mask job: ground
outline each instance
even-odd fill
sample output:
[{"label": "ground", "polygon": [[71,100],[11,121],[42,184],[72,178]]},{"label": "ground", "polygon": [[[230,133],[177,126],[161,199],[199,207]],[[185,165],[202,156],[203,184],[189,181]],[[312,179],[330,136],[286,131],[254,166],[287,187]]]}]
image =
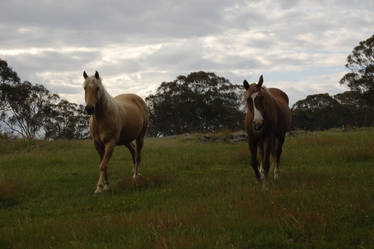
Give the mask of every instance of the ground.
[{"label": "ground", "polygon": [[135,184],[132,179],[131,155],[124,147],[117,147],[108,168],[111,190],[98,196],[93,195],[98,177],[98,157],[91,141],[17,141],[0,140],[0,248],[185,248],[374,248],[374,129],[367,128],[344,132],[340,130],[305,133],[286,138],[282,159],[279,182],[270,181],[269,189],[264,191],[256,181],[249,163],[249,152],[246,143],[234,143],[224,140],[205,141],[201,135],[180,136],[168,138],[147,138],[145,142],[143,162],[140,169],[143,177]]}]

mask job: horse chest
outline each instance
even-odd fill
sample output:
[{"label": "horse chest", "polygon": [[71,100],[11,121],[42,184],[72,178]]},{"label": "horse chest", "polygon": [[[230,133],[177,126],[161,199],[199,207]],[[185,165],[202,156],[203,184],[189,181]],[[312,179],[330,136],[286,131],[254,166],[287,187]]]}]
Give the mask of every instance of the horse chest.
[{"label": "horse chest", "polygon": [[116,126],[116,125],[106,121],[107,122],[91,122],[90,127],[92,137],[99,142],[104,144],[110,140],[118,136],[118,130]]}]

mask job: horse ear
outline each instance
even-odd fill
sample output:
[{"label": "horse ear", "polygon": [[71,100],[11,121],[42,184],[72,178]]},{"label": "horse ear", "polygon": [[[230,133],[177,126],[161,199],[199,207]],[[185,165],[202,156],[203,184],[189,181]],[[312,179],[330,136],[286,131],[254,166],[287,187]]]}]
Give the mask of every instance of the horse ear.
[{"label": "horse ear", "polygon": [[83,75],[84,79],[87,79],[88,76],[86,72],[84,70]]},{"label": "horse ear", "polygon": [[96,79],[100,79],[100,77],[98,71],[95,72],[95,77]]},{"label": "horse ear", "polygon": [[249,87],[249,83],[245,80],[244,79],[243,84],[244,87],[247,91]]},{"label": "horse ear", "polygon": [[257,84],[258,87],[261,87],[263,83],[263,75],[261,75]]}]

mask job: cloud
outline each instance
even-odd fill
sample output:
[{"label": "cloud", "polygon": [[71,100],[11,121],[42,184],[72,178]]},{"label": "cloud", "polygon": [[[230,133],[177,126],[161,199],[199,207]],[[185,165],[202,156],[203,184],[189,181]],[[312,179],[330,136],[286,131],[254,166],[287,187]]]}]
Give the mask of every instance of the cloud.
[{"label": "cloud", "polygon": [[50,89],[77,103],[83,103],[81,84],[83,69],[92,75],[95,70],[99,71],[109,92],[113,94],[121,92],[136,92],[144,98],[162,82],[174,80],[178,75],[200,70],[210,71],[227,78],[234,83],[240,83],[245,79],[256,79],[261,73],[271,82],[289,91],[293,102],[310,94],[325,92],[334,93],[343,89],[337,85],[340,78],[345,72],[344,65],[347,56],[358,42],[372,35],[373,12],[374,8],[372,1],[354,0],[350,1],[326,0],[313,1],[301,0],[262,1],[242,0],[173,1],[169,0],[147,1],[95,1],[81,0],[68,3],[61,1],[15,1],[5,0],[0,2],[0,7],[3,11],[0,17],[0,31],[3,35],[0,39],[0,57],[8,62],[23,80],[44,84]]}]

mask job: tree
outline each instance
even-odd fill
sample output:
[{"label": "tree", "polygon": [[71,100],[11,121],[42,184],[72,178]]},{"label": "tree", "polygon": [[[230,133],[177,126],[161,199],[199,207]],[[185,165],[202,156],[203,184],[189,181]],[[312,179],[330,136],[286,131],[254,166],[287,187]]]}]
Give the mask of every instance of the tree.
[{"label": "tree", "polygon": [[334,95],[334,99],[341,105],[341,109],[343,110],[340,114],[342,120],[344,125],[355,126],[362,126],[366,124],[367,121],[366,112],[367,107],[360,94],[356,91],[347,91],[345,92]]},{"label": "tree", "polygon": [[85,112],[84,107],[60,98],[57,95],[53,102],[44,108],[45,118],[43,127],[45,132],[45,137],[48,138],[58,139],[62,138],[67,139],[84,139],[89,137],[88,123],[89,117]]},{"label": "tree", "polygon": [[12,70],[12,68],[8,66],[7,62],[1,59],[0,60],[0,83],[3,84],[13,84],[20,83],[20,79],[15,71]]},{"label": "tree", "polygon": [[15,85],[20,84],[20,79],[15,71],[14,71],[8,66],[7,62],[1,59],[0,60],[0,112],[3,112],[8,110],[9,108],[7,99],[9,96],[10,87]]},{"label": "tree", "polygon": [[328,93],[322,94],[309,95],[306,99],[297,101],[292,107],[293,119],[293,128],[299,128],[309,130],[320,130],[327,129],[340,126],[344,124],[341,114],[343,110],[340,104],[332,97]]},{"label": "tree", "polygon": [[177,79],[171,82],[163,82],[157,89],[156,94],[148,96],[146,100],[150,110],[150,118],[151,122],[149,131],[153,136],[179,134],[191,132],[210,132],[225,128],[232,129],[237,129],[242,128],[243,114],[240,110],[241,102],[240,86],[234,85],[224,78],[211,73],[201,71],[191,73],[187,76],[178,76]]},{"label": "tree", "polygon": [[72,103],[65,100],[61,100],[57,94],[50,93],[43,85],[33,84],[27,81],[22,82],[16,73],[8,65],[6,61],[0,59],[0,127],[4,133],[13,134],[21,137],[32,138],[38,137],[40,138],[44,136],[50,138],[84,138],[88,137],[88,117],[84,112],[83,106]]},{"label": "tree", "polygon": [[45,116],[43,110],[49,103],[52,97],[47,89],[41,85],[34,85],[27,81],[14,85],[8,85],[6,94],[7,110],[1,113],[0,119],[2,123],[6,125],[7,129],[11,132],[23,137],[30,138],[35,138],[39,133],[42,127]]},{"label": "tree", "polygon": [[351,90],[359,93],[361,98],[366,101],[369,106],[374,107],[374,35],[366,40],[362,41],[355,47],[350,55],[348,55],[347,60],[346,68],[348,68],[350,72],[344,75],[342,79],[340,80],[340,84],[346,84]]}]

